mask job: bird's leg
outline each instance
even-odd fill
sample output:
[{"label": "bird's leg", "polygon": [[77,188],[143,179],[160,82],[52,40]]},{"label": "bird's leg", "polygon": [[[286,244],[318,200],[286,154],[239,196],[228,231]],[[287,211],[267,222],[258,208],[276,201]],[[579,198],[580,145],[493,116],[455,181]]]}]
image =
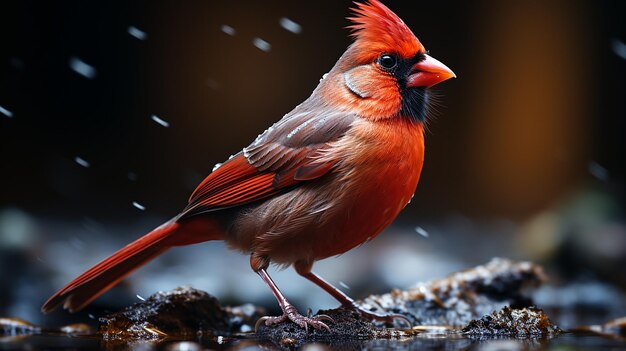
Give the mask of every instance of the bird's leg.
[{"label": "bird's leg", "polygon": [[257,321],[255,328],[256,331],[259,325],[264,322],[267,326],[290,320],[301,327],[308,331],[308,327],[309,325],[316,329],[326,328],[329,332],[330,330],[327,324],[322,320],[333,321],[329,316],[320,316],[314,317],[301,315],[297,310],[285,297],[271,278],[267,272],[266,269],[269,264],[269,259],[251,256],[251,265],[253,269],[263,280],[271,290],[278,302],[283,313],[281,316],[264,316]]},{"label": "bird's leg", "polygon": [[320,287],[332,296],[344,306],[356,311],[362,316],[371,320],[376,320],[392,324],[394,320],[398,319],[406,323],[410,328],[412,325],[411,321],[406,317],[400,314],[381,314],[370,311],[360,306],[350,297],[343,292],[326,281],[321,277],[311,271],[312,263],[302,262],[297,262],[294,266],[297,273]]}]

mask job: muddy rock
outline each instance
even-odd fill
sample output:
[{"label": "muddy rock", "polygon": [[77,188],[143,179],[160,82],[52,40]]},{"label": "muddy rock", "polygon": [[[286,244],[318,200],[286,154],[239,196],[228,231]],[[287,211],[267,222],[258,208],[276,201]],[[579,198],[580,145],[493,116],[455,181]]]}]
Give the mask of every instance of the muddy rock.
[{"label": "muddy rock", "polygon": [[286,349],[297,349],[313,342],[320,342],[332,349],[361,349],[364,341],[368,340],[379,339],[402,338],[419,334],[422,331],[409,329],[405,330],[378,328],[369,320],[362,317],[355,311],[342,308],[330,310],[322,310],[318,313],[331,317],[334,321],[330,322],[324,321],[331,330],[310,328],[306,330],[290,322],[283,322],[275,325],[267,326],[261,323],[256,334],[260,341],[271,348]]},{"label": "muddy rock", "polygon": [[[526,289],[538,286],[545,278],[541,268],[529,262],[516,262],[505,259],[494,259],[488,263],[465,271],[455,273],[442,279],[421,283],[405,291],[397,290],[387,294],[370,296],[357,303],[375,312],[402,314],[414,324],[413,329],[387,329],[382,322],[374,322],[363,318],[356,312],[344,309],[327,310],[318,312],[329,316],[335,321],[327,323],[331,330],[309,328],[308,332],[292,323],[286,322],[270,326],[260,325],[257,335],[261,338],[273,341],[275,346],[283,347],[288,340],[298,340],[294,348],[311,341],[335,342],[337,340],[364,340],[378,338],[407,337],[417,335],[433,326],[441,326],[447,328],[460,329],[472,321],[487,315],[492,311],[505,308],[512,321],[518,322],[509,327],[518,329],[512,335],[522,336],[525,326],[530,335],[536,335],[537,331],[547,332],[552,325],[542,311],[531,309],[511,309],[506,306],[522,307],[531,305],[532,301],[523,294]],[[407,328],[400,321],[396,320],[397,326]]]},{"label": "muddy rock", "polygon": [[[451,275],[443,279],[418,284],[414,287],[404,291],[397,290],[387,294],[370,296],[358,303],[362,306],[376,312],[401,314],[410,320],[415,327],[410,329],[401,321],[396,322],[399,329],[385,329],[385,324],[364,319],[356,312],[342,308],[318,312],[331,317],[333,321],[327,323],[330,329],[303,329],[290,321],[270,326],[260,323],[256,336],[280,347],[297,347],[311,341],[362,340],[411,336],[424,332],[419,328],[431,326],[442,326],[459,329],[473,320],[475,325],[480,322],[485,334],[493,326],[480,318],[506,306],[520,308],[531,305],[531,301],[524,296],[524,289],[538,285],[545,279],[540,267],[528,262],[516,262],[504,259],[493,259],[489,263]],[[204,292],[189,288],[179,288],[170,292],[160,292],[123,310],[100,319],[99,334],[106,340],[158,340],[170,337],[185,337],[203,335],[224,335],[253,330],[256,322],[263,314],[261,310],[251,305],[236,307],[222,307],[215,298]],[[509,318],[510,322],[516,321],[517,334],[522,334],[524,326],[528,327],[528,333],[533,334],[532,323],[540,324],[543,319],[531,320],[536,310],[519,314],[516,309],[508,309],[506,314],[484,318]]]},{"label": "muddy rock", "polygon": [[292,346],[298,347],[302,341],[308,340],[331,341],[334,339],[348,338],[353,339],[369,339],[373,337],[373,324],[367,320],[363,319],[355,312],[348,310],[340,309],[320,311],[319,314],[325,314],[332,318],[334,322],[329,322],[323,321],[330,327],[330,331],[323,329],[315,329],[310,326],[308,331],[291,322],[284,322],[274,325],[269,326],[262,324],[258,327],[257,336],[261,339],[275,341],[282,345],[289,343],[291,339],[298,342]]},{"label": "muddy rock", "polygon": [[159,292],[140,302],[128,307],[123,310],[101,318],[98,333],[106,340],[155,340],[170,337],[187,337],[205,334],[228,333],[239,332],[245,324],[249,329],[261,315],[260,310],[250,306],[227,308],[222,307],[216,298],[202,291],[186,287],[167,292]]},{"label": "muddy rock", "polygon": [[472,321],[462,330],[466,336],[484,338],[503,337],[524,338],[551,337],[562,332],[557,326],[553,324],[543,310],[534,307],[515,309],[506,307],[501,310]]},{"label": "muddy rock", "polygon": [[486,264],[452,274],[445,278],[417,284],[413,287],[403,291],[395,290],[387,294],[370,296],[358,303],[374,312],[396,313],[404,315],[415,325],[442,325],[462,327],[473,320],[508,306],[518,308],[531,306],[532,302],[524,293],[530,288],[536,287],[545,281],[545,276],[540,266],[527,262],[518,262],[500,258],[495,258]]}]

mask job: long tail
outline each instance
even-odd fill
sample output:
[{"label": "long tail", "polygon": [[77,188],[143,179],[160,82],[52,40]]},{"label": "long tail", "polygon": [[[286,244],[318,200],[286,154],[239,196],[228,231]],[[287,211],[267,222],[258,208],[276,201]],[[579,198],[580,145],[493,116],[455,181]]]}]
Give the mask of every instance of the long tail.
[{"label": "long tail", "polygon": [[76,278],[49,298],[41,308],[42,312],[47,313],[52,311],[60,305],[72,312],[78,311],[112,287],[129,274],[160,254],[172,247],[219,239],[220,237],[213,224],[197,216],[195,219],[188,222],[182,223],[171,220],[126,246],[88,270]]}]

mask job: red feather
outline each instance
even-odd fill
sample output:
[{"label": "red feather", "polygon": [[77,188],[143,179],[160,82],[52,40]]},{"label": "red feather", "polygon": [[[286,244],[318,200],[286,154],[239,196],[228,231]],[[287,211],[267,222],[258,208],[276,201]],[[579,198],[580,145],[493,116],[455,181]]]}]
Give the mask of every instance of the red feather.
[{"label": "red feather", "polygon": [[135,270],[165,251],[174,246],[188,245],[205,241],[221,239],[219,232],[210,219],[197,217],[190,221],[180,222],[172,220],[164,224],[126,246],[77,277],[47,300],[41,309],[45,313],[50,312],[61,304],[72,312],[77,311],[81,309]]},{"label": "red feather", "polygon": [[330,171],[338,161],[330,157],[321,157],[331,142],[335,141],[342,136],[356,116],[344,113],[329,112],[313,115],[301,113],[295,110],[258,137],[256,141],[223,164],[203,180],[191,195],[188,205],[182,212],[181,219],[202,213],[243,205],[269,197],[291,189],[301,183],[321,177]]},{"label": "red feather", "polygon": [[176,223],[167,223],[148,234],[131,243],[114,254],[77,277],[51,297],[41,308],[44,313],[50,312],[62,303],[71,312],[79,310],[96,298],[144,263],[168,249],[170,246],[163,243],[166,238],[177,230],[180,224]]},{"label": "red feather", "polygon": [[364,50],[358,50],[364,55],[359,57],[359,60],[368,61],[384,52],[394,52],[404,57],[412,57],[417,52],[426,52],[424,47],[404,22],[393,12],[378,0],[371,0],[366,3],[356,3],[357,8],[353,8],[354,16],[348,18],[353,24],[347,27],[353,31],[352,34],[356,40],[354,45],[358,47],[362,46]]}]

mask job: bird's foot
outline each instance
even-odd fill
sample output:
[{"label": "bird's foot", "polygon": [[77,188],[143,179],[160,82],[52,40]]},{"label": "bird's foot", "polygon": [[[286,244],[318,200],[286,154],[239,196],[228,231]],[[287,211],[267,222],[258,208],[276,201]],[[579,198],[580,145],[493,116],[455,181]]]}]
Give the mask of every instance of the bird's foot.
[{"label": "bird's foot", "polygon": [[308,332],[308,327],[311,326],[315,329],[319,329],[323,328],[330,332],[330,327],[322,321],[328,321],[334,323],[334,320],[329,316],[325,315],[311,316],[310,309],[308,315],[309,316],[304,316],[299,313],[295,307],[291,305],[288,305],[283,308],[283,314],[280,316],[266,316],[262,317],[256,322],[255,331],[257,331],[259,326],[263,323],[267,326],[278,324],[289,320],[303,328]]},{"label": "bird's foot", "polygon": [[408,318],[403,315],[395,313],[386,314],[382,314],[371,311],[364,308],[354,303],[346,305],[343,306],[359,313],[363,317],[370,320],[374,320],[379,321],[393,325],[395,320],[398,320],[404,323],[408,328],[412,328],[412,322]]}]

